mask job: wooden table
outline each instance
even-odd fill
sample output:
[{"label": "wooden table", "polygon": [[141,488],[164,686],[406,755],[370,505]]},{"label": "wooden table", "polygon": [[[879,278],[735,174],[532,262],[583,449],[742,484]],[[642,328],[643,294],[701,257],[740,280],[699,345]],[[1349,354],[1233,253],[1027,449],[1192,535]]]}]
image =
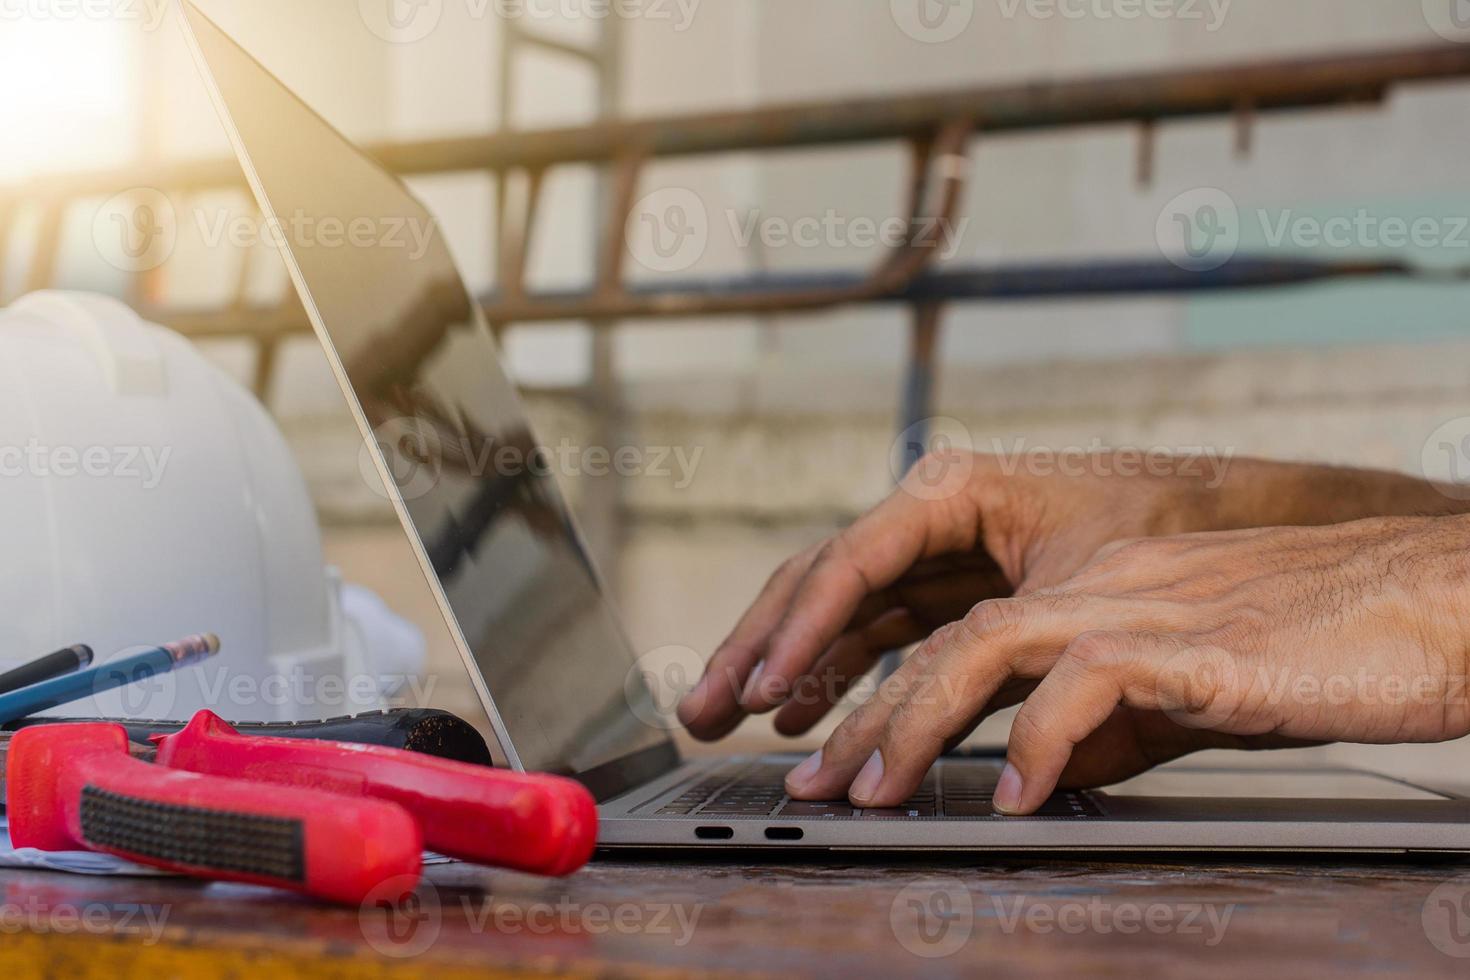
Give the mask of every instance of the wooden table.
[{"label": "wooden table", "polygon": [[560,882],[456,864],[431,868],[416,904],[400,909],[330,908],[265,890],[154,878],[89,878],[37,871],[0,871],[0,959],[10,976],[147,977],[195,976],[308,977],[575,975],[640,977],[688,975],[866,977],[1112,974],[1151,979],[1180,975],[1233,977],[1470,976],[1470,864],[1312,860],[1083,859],[977,856],[955,859],[793,859],[784,853],[766,859],[603,860]]}]

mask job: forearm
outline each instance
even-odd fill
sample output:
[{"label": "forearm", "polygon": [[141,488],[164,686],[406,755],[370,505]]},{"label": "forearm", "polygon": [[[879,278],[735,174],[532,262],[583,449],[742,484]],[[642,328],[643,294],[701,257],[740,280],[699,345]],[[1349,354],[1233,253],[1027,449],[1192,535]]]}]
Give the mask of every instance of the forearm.
[{"label": "forearm", "polygon": [[1266,526],[1308,526],[1341,523],[1373,517],[1406,516],[1444,516],[1470,513],[1470,501],[1456,499],[1447,486],[1396,472],[1307,464],[1284,463],[1253,459],[1236,459],[1231,463],[1224,481],[1216,491],[1203,491],[1218,530]]}]

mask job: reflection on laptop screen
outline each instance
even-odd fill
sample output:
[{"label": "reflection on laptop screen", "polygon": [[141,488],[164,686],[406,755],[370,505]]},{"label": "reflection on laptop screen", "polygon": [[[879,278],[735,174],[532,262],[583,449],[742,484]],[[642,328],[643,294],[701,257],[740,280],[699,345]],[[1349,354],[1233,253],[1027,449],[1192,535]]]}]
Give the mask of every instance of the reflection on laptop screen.
[{"label": "reflection on laptop screen", "polygon": [[633,769],[663,768],[673,751],[663,732],[638,720],[648,716],[641,684],[624,693],[634,658],[610,610],[547,464],[535,442],[478,306],[471,301],[432,217],[400,182],[335,131],[187,2],[182,6],[203,60],[217,85],[223,114],[268,218],[275,217],[304,303],[331,342],[401,495],[414,529],[494,702],[507,753],[527,769],[576,773],[603,783],[636,779]]}]

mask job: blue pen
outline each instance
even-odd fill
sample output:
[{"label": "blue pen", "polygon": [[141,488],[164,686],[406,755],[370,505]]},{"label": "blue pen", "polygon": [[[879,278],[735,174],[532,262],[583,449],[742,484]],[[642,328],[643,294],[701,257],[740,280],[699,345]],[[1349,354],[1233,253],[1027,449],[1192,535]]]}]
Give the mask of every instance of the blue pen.
[{"label": "blue pen", "polygon": [[28,686],[0,697],[0,725],[5,723],[125,685],[139,682],[151,677],[197,661],[217,653],[220,648],[220,639],[212,633],[191,636],[177,642],[118,659],[93,668]]}]

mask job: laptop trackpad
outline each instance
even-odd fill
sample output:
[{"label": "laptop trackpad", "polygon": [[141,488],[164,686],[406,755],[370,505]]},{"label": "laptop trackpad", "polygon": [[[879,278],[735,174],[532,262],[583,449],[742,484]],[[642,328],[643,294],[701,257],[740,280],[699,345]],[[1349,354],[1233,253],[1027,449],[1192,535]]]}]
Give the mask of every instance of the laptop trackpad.
[{"label": "laptop trackpad", "polygon": [[1372,774],[1347,771],[1340,772],[1219,770],[1194,770],[1155,770],[1103,790],[1109,797],[1169,797],[1372,800],[1444,800],[1445,796]]}]

